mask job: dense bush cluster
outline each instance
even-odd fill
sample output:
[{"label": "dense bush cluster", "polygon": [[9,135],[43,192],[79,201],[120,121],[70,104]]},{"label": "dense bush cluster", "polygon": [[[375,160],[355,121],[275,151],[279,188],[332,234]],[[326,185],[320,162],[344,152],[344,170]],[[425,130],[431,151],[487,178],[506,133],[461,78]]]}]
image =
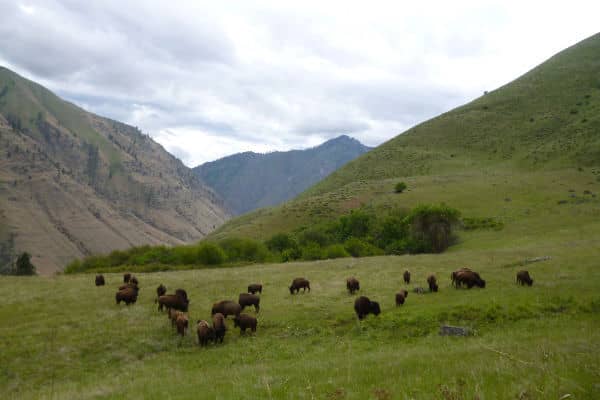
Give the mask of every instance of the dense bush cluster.
[{"label": "dense bush cluster", "polygon": [[28,252],[24,252],[19,255],[14,263],[14,265],[10,265],[6,268],[0,270],[0,275],[16,275],[23,276],[32,275],[36,275],[36,267],[32,264],[31,260],[31,256]]},{"label": "dense bush cluster", "polygon": [[277,233],[264,242],[246,238],[230,238],[215,242],[203,241],[195,245],[170,247],[162,246],[141,246],[122,251],[118,250],[104,256],[91,256],[81,260],[76,260],[67,266],[65,273],[92,271],[118,270],[124,267],[145,267],[138,269],[148,271],[166,269],[170,266],[213,266],[217,265],[268,262],[286,262],[296,260],[315,260],[348,257],[361,257],[388,254],[396,254],[442,252],[454,241],[453,230],[458,223],[460,215],[458,211],[443,205],[437,206],[423,205],[409,211],[401,209],[392,210],[384,213],[365,210],[355,210],[335,220],[315,226],[301,228],[292,233]]}]

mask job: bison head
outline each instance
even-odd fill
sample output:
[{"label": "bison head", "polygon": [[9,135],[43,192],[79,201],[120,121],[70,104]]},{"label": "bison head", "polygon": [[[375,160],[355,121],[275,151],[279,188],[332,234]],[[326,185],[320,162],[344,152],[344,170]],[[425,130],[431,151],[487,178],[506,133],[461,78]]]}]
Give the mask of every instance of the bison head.
[{"label": "bison head", "polygon": [[371,301],[370,304],[370,312],[375,315],[377,316],[378,315],[381,313],[379,303],[374,301]]},{"label": "bison head", "polygon": [[486,284],[486,281],[482,279],[481,278],[478,284],[479,287],[481,288],[485,288]]},{"label": "bison head", "polygon": [[239,317],[240,316],[235,316],[233,320],[234,324],[234,327],[239,327],[240,322]]},{"label": "bison head", "polygon": [[294,287],[292,286],[289,287],[290,293],[291,294],[295,293],[294,292]]}]

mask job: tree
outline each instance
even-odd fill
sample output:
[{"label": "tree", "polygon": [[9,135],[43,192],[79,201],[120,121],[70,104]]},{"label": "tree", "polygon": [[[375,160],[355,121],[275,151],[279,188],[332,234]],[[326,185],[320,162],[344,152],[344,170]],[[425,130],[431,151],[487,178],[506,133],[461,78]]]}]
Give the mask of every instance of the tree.
[{"label": "tree", "polygon": [[444,205],[435,206],[429,205],[422,205],[415,208],[406,218],[405,222],[410,226],[412,239],[418,242],[424,242],[429,246],[433,252],[440,253],[447,249],[451,242],[453,227],[459,222],[460,212]]},{"label": "tree", "polygon": [[398,182],[395,186],[395,192],[398,193],[402,193],[407,187],[407,186],[405,182]]},{"label": "tree", "polygon": [[36,275],[36,268],[31,262],[31,256],[28,252],[23,252],[17,259],[15,266],[15,275]]}]

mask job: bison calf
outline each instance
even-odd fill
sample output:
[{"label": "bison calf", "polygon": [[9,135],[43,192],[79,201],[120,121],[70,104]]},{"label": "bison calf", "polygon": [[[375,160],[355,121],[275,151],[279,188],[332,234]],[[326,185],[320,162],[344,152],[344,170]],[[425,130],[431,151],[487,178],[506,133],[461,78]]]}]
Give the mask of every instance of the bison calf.
[{"label": "bison calf", "polygon": [[348,278],[346,283],[347,289],[348,290],[350,294],[354,294],[354,292],[360,290],[360,286],[359,282],[356,278],[352,277],[350,278]]},{"label": "bison calf", "polygon": [[262,294],[262,284],[250,284],[247,289],[248,293],[254,294],[257,292]]},{"label": "bison calf", "polygon": [[405,300],[408,295],[408,291],[404,290],[402,290],[398,293],[397,293],[395,298],[396,302],[396,306],[399,306],[404,304]]},{"label": "bison calf", "polygon": [[528,271],[524,270],[517,272],[517,274],[516,279],[517,283],[523,285],[527,284],[528,286],[532,286],[533,282],[533,280],[530,276]]},{"label": "bison calf", "polygon": [[254,306],[257,313],[259,312],[260,297],[256,295],[248,293],[240,293],[238,302],[241,307],[241,311],[242,309],[243,311],[246,306]]},{"label": "bison calf", "polygon": [[215,313],[212,317],[213,327],[215,338],[215,344],[218,340],[221,344],[223,342],[225,334],[227,329],[225,323],[225,318],[223,314],[221,313]]},{"label": "bison calf", "polygon": [[188,316],[183,313],[181,313],[177,315],[177,316],[175,324],[177,329],[177,333],[182,336],[184,336],[189,324]]},{"label": "bison calf", "polygon": [[197,325],[197,329],[198,341],[200,346],[205,346],[211,341],[215,341],[215,333],[213,328],[209,326],[208,322],[204,320],[199,320]]},{"label": "bison calf", "polygon": [[252,332],[256,332],[257,323],[257,319],[256,318],[249,315],[244,314],[240,314],[240,315],[235,317],[234,320],[234,327],[240,327],[240,334],[245,333],[246,329],[250,328]]},{"label": "bison calf", "polygon": [[310,284],[308,280],[304,278],[295,278],[289,288],[291,294],[298,293],[300,289],[303,289],[303,292],[305,292],[307,288],[310,293]]},{"label": "bison calf", "polygon": [[376,316],[380,314],[380,307],[378,302],[372,301],[368,297],[362,296],[357,298],[354,305],[354,309],[360,321],[361,320],[370,313]]},{"label": "bison calf", "polygon": [[429,275],[427,279],[427,282],[429,286],[430,291],[432,292],[436,292],[438,291],[438,287],[436,279],[434,275]]},{"label": "bison calf", "polygon": [[105,280],[103,276],[104,275],[96,275],[95,281],[95,285],[97,286],[101,286],[105,285]]},{"label": "bison calf", "polygon": [[410,282],[411,275],[409,271],[407,270],[406,269],[403,275],[403,279],[405,284],[409,284]]}]

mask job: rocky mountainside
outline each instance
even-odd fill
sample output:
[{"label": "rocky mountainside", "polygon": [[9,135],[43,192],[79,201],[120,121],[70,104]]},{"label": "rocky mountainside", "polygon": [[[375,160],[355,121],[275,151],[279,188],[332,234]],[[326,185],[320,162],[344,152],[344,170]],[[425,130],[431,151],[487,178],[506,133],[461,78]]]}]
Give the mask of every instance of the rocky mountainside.
[{"label": "rocky mountainside", "polygon": [[237,215],[259,208],[278,204],[294,197],[309,187],[327,176],[348,162],[370,150],[369,146],[365,146],[355,139],[343,135],[310,149],[262,154],[248,152],[236,154],[211,162],[206,163],[194,168],[194,172],[223,198],[227,206]]},{"label": "rocky mountainside", "polygon": [[41,273],[53,273],[75,258],[145,244],[179,244],[200,239],[224,222],[228,215],[221,200],[195,176],[193,172],[137,128],[89,113],[61,99],[43,87],[22,77],[0,66],[0,269],[9,264],[17,252],[26,251],[31,253],[33,262]]}]

